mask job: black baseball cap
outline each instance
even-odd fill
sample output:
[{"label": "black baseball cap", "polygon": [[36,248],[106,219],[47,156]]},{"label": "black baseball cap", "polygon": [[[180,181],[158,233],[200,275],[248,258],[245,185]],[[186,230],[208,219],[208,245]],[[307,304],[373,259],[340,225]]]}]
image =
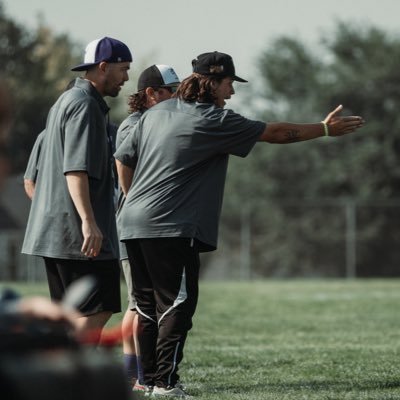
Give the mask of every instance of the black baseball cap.
[{"label": "black baseball cap", "polygon": [[225,77],[230,77],[234,80],[240,82],[249,82],[235,75],[235,69],[233,61],[231,56],[227,54],[216,51],[213,52],[211,52],[200,54],[196,59],[192,60],[193,72],[205,75]]},{"label": "black baseball cap", "polygon": [[108,37],[103,37],[103,38],[94,40],[87,45],[85,50],[84,61],[83,63],[76,66],[71,69],[73,71],[81,71],[88,70],[92,66],[104,61],[109,63],[128,62],[132,62],[132,56],[128,47],[122,41]]},{"label": "black baseball cap", "polygon": [[176,87],[181,83],[176,73],[173,68],[167,65],[161,64],[157,65],[153,65],[144,70],[140,75],[138,81],[138,86],[137,90],[140,91],[145,89],[148,87],[158,88],[159,87]]}]

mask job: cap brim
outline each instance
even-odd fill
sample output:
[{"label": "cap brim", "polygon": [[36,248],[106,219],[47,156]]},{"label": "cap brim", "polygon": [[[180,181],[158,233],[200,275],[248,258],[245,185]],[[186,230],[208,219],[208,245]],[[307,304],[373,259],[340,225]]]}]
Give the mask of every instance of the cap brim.
[{"label": "cap brim", "polygon": [[99,63],[82,63],[84,64],[80,64],[72,68],[71,67],[71,71],[83,71],[87,70],[92,66],[97,64]]},{"label": "cap brim", "polygon": [[180,82],[176,82],[172,83],[159,86],[161,87],[178,87],[180,84]]},{"label": "cap brim", "polygon": [[237,76],[235,76],[232,78],[236,81],[244,83],[247,83],[248,81],[244,79]]}]

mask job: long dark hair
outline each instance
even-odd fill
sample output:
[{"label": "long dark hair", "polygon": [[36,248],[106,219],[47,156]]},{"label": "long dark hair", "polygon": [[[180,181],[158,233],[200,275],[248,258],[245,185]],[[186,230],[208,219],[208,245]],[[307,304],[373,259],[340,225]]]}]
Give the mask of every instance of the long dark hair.
[{"label": "long dark hair", "polygon": [[147,107],[145,106],[146,102],[146,95],[145,90],[142,90],[137,93],[133,94],[128,97],[128,107],[129,105],[128,113],[140,112],[144,113],[143,112],[147,110]]},{"label": "long dark hair", "polygon": [[208,76],[194,73],[182,81],[178,88],[178,89],[174,96],[189,102],[214,103],[217,97],[216,96],[214,86],[215,83],[220,83],[223,78],[214,76]]}]

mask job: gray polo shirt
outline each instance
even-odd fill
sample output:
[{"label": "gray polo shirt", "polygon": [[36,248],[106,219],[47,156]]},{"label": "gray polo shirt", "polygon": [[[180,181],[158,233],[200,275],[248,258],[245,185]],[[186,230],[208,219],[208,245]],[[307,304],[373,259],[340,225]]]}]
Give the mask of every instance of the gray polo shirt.
[{"label": "gray polo shirt", "polygon": [[265,128],[265,123],[248,119],[230,110],[219,108],[212,104],[189,103],[178,99],[170,99],[154,106],[146,112],[129,135],[118,148],[115,157],[127,166],[136,166],[133,183],[121,212],[121,240],[140,238],[179,237],[196,238],[201,244],[201,251],[209,251],[217,248],[218,227],[229,155],[244,157],[249,153]]},{"label": "gray polo shirt", "polygon": [[40,155],[42,143],[45,132],[45,130],[44,129],[37,137],[33,147],[31,151],[27,166],[24,175],[24,179],[28,179],[34,181],[32,182],[36,182],[38,170],[38,167]]},{"label": "gray polo shirt", "polygon": [[128,117],[123,120],[119,126],[116,137],[116,150],[120,146],[123,141],[128,135],[132,130],[136,124],[143,114],[142,112],[133,112],[135,113],[131,113]]},{"label": "gray polo shirt", "polygon": [[[142,112],[134,112],[127,117],[120,125],[116,137],[116,150],[132,130],[142,115]],[[117,228],[119,237],[122,224],[121,217],[121,212],[125,201],[125,197],[120,187],[119,190],[118,196],[117,219]],[[119,241],[120,260],[128,259],[128,255],[127,253],[125,244]]]},{"label": "gray polo shirt", "polygon": [[39,164],[35,193],[32,203],[23,245],[22,252],[27,254],[66,259],[87,259],[80,251],[83,241],[80,218],[69,194],[65,174],[69,172],[87,171],[89,181],[90,199],[96,221],[104,237],[100,253],[95,259],[101,260],[118,258],[118,242],[116,230],[112,168],[113,163],[111,138],[107,131],[107,115],[109,108],[99,93],[88,81],[78,78],[73,88],[63,93],[51,109],[48,116]]}]

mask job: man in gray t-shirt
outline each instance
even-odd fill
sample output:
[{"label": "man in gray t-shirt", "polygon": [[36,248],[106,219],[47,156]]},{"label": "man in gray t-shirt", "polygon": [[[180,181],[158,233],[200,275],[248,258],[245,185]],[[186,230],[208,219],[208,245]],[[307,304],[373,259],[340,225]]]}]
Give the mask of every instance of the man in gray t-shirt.
[{"label": "man in gray t-shirt", "polygon": [[[24,175],[23,180],[25,192],[30,199],[32,199],[34,194],[36,181],[37,179],[39,161],[42,144],[45,132],[44,129],[37,137],[35,141],[34,145],[31,151],[30,155]],[[73,87],[75,82],[75,78],[67,84],[66,90],[67,90]]]},{"label": "man in gray t-shirt", "polygon": [[[118,130],[116,140],[116,148],[118,148],[145,112],[158,103],[169,99],[176,90],[180,82],[176,73],[172,67],[164,64],[157,64],[149,67],[142,71],[138,79],[137,92],[129,96],[128,102],[130,115],[122,122]],[[140,382],[142,378],[139,347],[137,344],[137,320],[136,301],[133,293],[133,289],[131,268],[124,243],[120,242],[120,257],[122,269],[125,277],[128,295],[128,307],[124,315],[122,322],[122,330],[124,333],[122,341],[124,364],[128,381],[133,387],[133,391],[140,391],[144,389]],[[117,229],[122,223],[119,217],[126,197],[121,189],[118,198],[117,223]]]},{"label": "man in gray t-shirt", "polygon": [[42,131],[37,137],[33,146],[24,175],[24,188],[27,195],[31,200],[34,194],[36,179],[37,181],[38,167],[39,160],[41,149],[42,143],[45,132],[46,131]]},{"label": "man in gray t-shirt", "polygon": [[74,71],[85,71],[85,78],[77,78],[73,87],[62,94],[50,110],[41,147],[35,190],[23,245],[22,252],[44,258],[51,298],[59,301],[70,284],[85,275],[93,275],[98,283],[79,306],[82,328],[94,328],[98,334],[113,312],[120,312],[120,296],[118,252],[118,241],[115,220],[112,137],[108,122],[108,107],[104,100],[105,96],[116,97],[128,77],[128,72],[132,58],[130,51],[124,43],[112,38],[105,37],[90,42],[86,48],[84,63],[73,68]]},{"label": "man in gray t-shirt", "polygon": [[328,115],[322,123],[310,124],[270,123],[249,120],[230,110],[224,110],[225,100],[234,95],[233,81],[245,82],[245,80],[236,76],[232,58],[223,52],[202,53],[193,63],[193,74],[183,81],[179,87],[175,98],[161,103],[149,109],[115,153],[119,178],[122,187],[129,188],[133,170],[132,190],[127,191],[127,198],[121,213],[121,228],[120,239],[125,241],[134,276],[134,289],[142,332],[139,337],[145,385],[154,386],[153,395],[185,396],[184,391],[179,383],[178,366],[183,356],[183,348],[196,306],[198,294],[199,252],[215,250],[217,246],[218,225],[221,209],[229,155],[245,157],[257,142],[290,143],[317,138],[327,133],[336,136],[351,132],[363,125],[360,117],[337,117],[338,109]]}]

